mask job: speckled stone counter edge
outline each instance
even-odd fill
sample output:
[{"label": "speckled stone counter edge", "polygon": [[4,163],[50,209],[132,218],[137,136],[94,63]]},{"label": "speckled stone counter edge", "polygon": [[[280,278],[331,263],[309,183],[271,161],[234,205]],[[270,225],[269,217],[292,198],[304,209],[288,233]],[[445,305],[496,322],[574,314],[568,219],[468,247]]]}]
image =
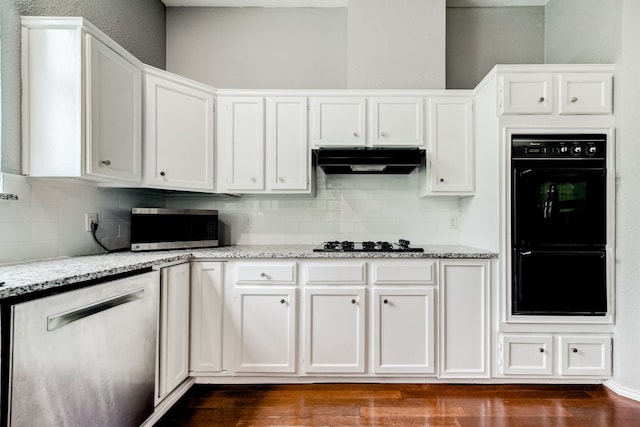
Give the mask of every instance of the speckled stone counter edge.
[{"label": "speckled stone counter edge", "polygon": [[453,245],[423,245],[424,253],[362,252],[313,252],[314,245],[243,245],[216,248],[178,251],[142,252],[123,252],[101,255],[94,255],[37,261],[0,266],[0,282],[5,282],[0,287],[0,300],[45,290],[67,286],[142,269],[180,261],[196,260],[273,259],[352,259],[356,258],[367,259],[489,259],[498,257],[496,253],[470,247]]}]

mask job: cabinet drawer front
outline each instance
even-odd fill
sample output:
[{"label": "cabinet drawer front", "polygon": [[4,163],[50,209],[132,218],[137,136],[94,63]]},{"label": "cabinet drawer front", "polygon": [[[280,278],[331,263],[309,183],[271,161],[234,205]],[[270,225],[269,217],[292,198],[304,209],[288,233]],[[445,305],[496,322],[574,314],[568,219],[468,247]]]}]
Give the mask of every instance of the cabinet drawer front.
[{"label": "cabinet drawer front", "polygon": [[501,82],[502,97],[501,98],[501,114],[551,114],[553,111],[553,78],[552,74],[540,73],[524,73],[522,74],[507,74],[502,77]]},{"label": "cabinet drawer front", "polygon": [[611,376],[611,364],[612,356],[611,337],[607,336],[592,336],[588,337],[574,336],[560,336],[559,341],[560,354],[559,373],[562,375],[574,375],[585,376],[583,375],[607,376]]},{"label": "cabinet drawer front", "polygon": [[575,74],[560,75],[558,87],[559,93],[559,114],[611,114],[612,110],[612,78],[610,74],[596,73],[581,73]]},{"label": "cabinet drawer front", "polygon": [[366,262],[355,262],[346,264],[311,264],[306,266],[306,284],[366,284]]},{"label": "cabinet drawer front", "polygon": [[250,263],[237,265],[236,276],[237,283],[249,283],[253,284],[257,283],[280,284],[296,284],[297,263],[293,262],[286,263]]},{"label": "cabinet drawer front", "polygon": [[551,336],[531,336],[505,335],[502,337],[503,359],[503,373],[506,375],[512,374],[525,375],[551,375],[552,371],[553,349]]},{"label": "cabinet drawer front", "polygon": [[416,262],[410,261],[404,261],[395,263],[374,263],[372,270],[372,282],[377,285],[384,284],[405,284],[428,285],[435,284],[435,263],[432,261],[420,261]]}]

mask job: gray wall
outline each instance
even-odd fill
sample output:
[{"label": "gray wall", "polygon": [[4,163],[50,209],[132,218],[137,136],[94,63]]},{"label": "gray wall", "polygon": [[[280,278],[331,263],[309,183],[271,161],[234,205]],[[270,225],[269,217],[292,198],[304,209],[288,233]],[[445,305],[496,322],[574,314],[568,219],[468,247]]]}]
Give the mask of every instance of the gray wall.
[{"label": "gray wall", "polygon": [[620,13],[622,0],[551,0],[546,7],[545,29],[546,33],[545,59],[546,63],[613,63],[618,60],[620,53],[621,27],[622,18]]},{"label": "gray wall", "polygon": [[347,32],[347,8],[167,8],[167,70],[219,88],[280,88],[285,89],[314,88],[346,88]]},{"label": "gray wall", "polygon": [[0,0],[1,30],[1,44],[2,122],[1,159],[0,170],[9,173],[20,173],[20,46],[20,15],[46,16],[83,16],[143,62],[161,68],[165,67],[165,5],[159,0]]},{"label": "gray wall", "polygon": [[473,89],[487,73],[497,64],[535,64],[544,62],[545,24],[545,7],[492,7],[490,8],[447,8],[446,31],[447,46],[446,51],[446,86],[450,89]]},{"label": "gray wall", "polygon": [[348,88],[373,88],[377,89],[394,88],[410,88],[441,89],[445,88],[445,0],[404,0],[400,1],[376,0],[350,0],[348,10]]}]

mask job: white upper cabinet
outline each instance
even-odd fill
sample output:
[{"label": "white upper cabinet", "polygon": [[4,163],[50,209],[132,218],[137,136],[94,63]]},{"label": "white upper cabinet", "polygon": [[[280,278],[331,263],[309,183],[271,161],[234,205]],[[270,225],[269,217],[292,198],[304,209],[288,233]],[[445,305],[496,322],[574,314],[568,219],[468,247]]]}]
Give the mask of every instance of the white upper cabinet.
[{"label": "white upper cabinet", "polygon": [[184,190],[214,191],[214,96],[212,90],[207,87],[175,75],[148,66],[145,71],[145,133],[144,184],[151,187]]},{"label": "white upper cabinet", "polygon": [[371,121],[372,131],[370,132],[371,140],[371,145],[378,146],[424,146],[424,99],[421,97],[377,97],[371,99]]},{"label": "white upper cabinet", "polygon": [[307,190],[309,186],[310,153],[308,149],[307,124],[307,99],[303,97],[284,97],[282,98],[267,98],[266,144],[267,150],[267,186],[269,190],[287,192],[291,190]]},{"label": "white upper cabinet", "polygon": [[499,103],[500,113],[505,115],[524,114],[530,115],[541,114],[555,114],[572,115],[587,114],[596,115],[600,114],[607,115],[612,113],[612,74],[608,72],[588,72],[556,73],[550,72],[523,72],[505,73],[500,76],[499,93]]},{"label": "white upper cabinet", "polygon": [[553,101],[552,97],[553,89],[553,78],[552,74],[544,73],[522,73],[518,74],[506,74],[502,76],[502,114],[551,114],[553,111]]},{"label": "white upper cabinet", "polygon": [[264,98],[258,97],[237,97],[220,100],[220,106],[224,119],[221,140],[224,145],[224,180],[222,184],[226,190],[231,192],[236,191],[240,192],[261,190],[265,189],[264,171],[265,161]]},{"label": "white upper cabinet", "polygon": [[366,142],[366,98],[360,97],[320,97],[311,99],[312,123],[312,147],[331,146],[365,146]]},{"label": "white upper cabinet", "polygon": [[22,21],[23,31],[22,55],[23,61],[23,171],[32,176],[81,177],[104,181],[139,183],[141,179],[142,100],[142,63],[82,18],[52,18],[24,17]]},{"label": "white upper cabinet", "polygon": [[573,73],[558,75],[559,114],[611,114],[612,110],[612,75],[605,73]]},{"label": "white upper cabinet", "polygon": [[422,195],[442,195],[465,196],[472,195],[475,190],[475,184],[473,106],[472,98],[452,97],[434,97],[429,99],[429,132],[427,154],[427,167],[422,169],[421,179]]}]

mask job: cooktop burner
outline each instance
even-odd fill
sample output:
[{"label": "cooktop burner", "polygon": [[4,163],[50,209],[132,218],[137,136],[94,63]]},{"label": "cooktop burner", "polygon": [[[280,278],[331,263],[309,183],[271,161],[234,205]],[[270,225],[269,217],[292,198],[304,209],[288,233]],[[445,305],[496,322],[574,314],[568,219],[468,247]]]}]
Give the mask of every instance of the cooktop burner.
[{"label": "cooktop burner", "polygon": [[423,248],[410,246],[410,241],[401,239],[396,243],[392,243],[384,241],[365,241],[361,242],[347,241],[327,241],[312,250],[315,252],[424,252]]}]

